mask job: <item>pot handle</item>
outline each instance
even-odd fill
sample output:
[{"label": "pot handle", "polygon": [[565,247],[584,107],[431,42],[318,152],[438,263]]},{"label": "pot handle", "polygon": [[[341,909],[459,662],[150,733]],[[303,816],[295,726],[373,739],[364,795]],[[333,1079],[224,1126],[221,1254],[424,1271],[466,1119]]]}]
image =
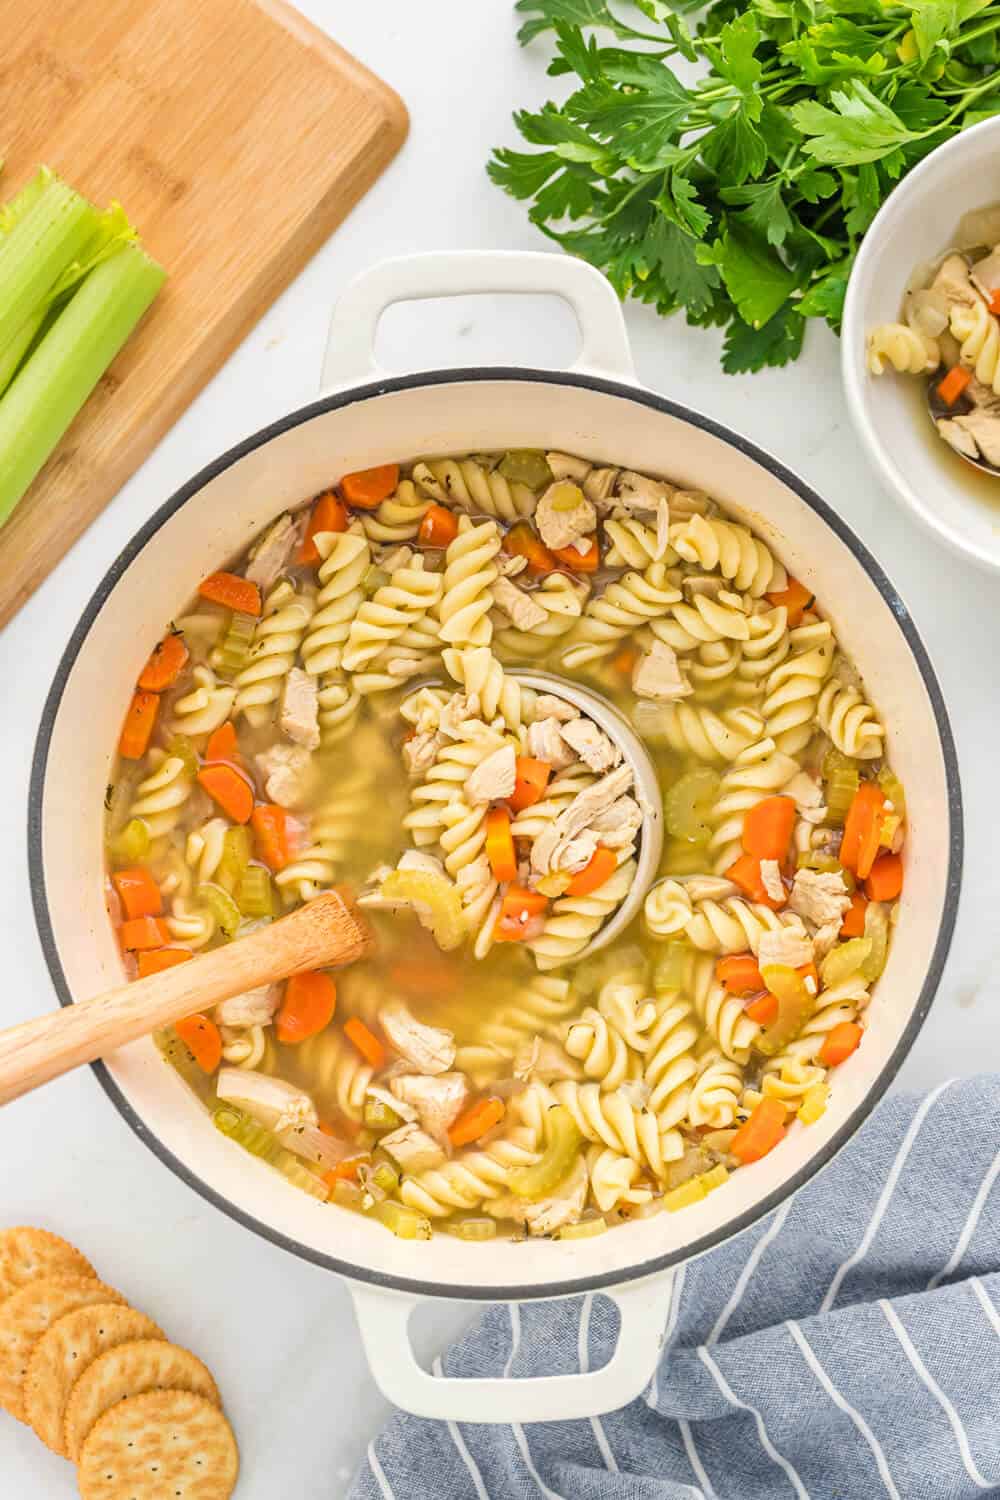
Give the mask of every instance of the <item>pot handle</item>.
[{"label": "pot handle", "polygon": [[550,294],[563,298],[574,310],[581,332],[581,349],[571,369],[634,383],[636,378],[621,306],[608,280],[584,261],[560,254],[523,251],[472,250],[452,252],[432,252],[386,259],[358,275],[338,298],[331,321],[322,374],[322,394],[384,375],[374,357],[375,333],[382,313],[396,302],[481,293]]},{"label": "pot handle", "polygon": [[460,1378],[431,1375],[418,1365],[409,1337],[408,1321],[420,1298],[355,1282],[348,1282],[368,1363],[383,1394],[398,1407],[420,1417],[470,1423],[516,1423],[587,1418],[621,1408],[640,1394],[654,1373],[661,1351],[665,1324],[675,1289],[675,1273],[669,1270],[651,1281],[603,1290],[619,1306],[620,1328],[616,1349],[608,1363],[598,1371],[522,1378]]}]

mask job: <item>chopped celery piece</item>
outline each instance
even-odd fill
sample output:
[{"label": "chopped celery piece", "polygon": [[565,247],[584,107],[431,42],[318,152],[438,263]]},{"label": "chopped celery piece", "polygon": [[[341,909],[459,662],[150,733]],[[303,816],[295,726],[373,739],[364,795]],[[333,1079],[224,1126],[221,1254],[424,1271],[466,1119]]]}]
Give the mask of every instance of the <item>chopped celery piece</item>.
[{"label": "chopped celery piece", "polygon": [[251,865],[245,871],[239,881],[235,891],[235,899],[237,907],[242,915],[249,918],[270,917],[274,915],[274,904],[273,889],[270,874],[262,865]]},{"label": "chopped celery piece", "polygon": [[6,237],[0,262],[0,350],[5,349],[25,322],[41,307],[64,271],[80,256],[98,228],[99,215],[86,199],[54,175],[50,175],[29,207],[16,218]]},{"label": "chopped celery piece", "polygon": [[860,779],[857,769],[852,767],[835,768],[828,777],[826,785],[826,797],[828,812],[827,822],[835,826],[842,825],[860,784]]},{"label": "chopped celery piece", "polygon": [[564,1225],[558,1230],[557,1237],[564,1240],[590,1238],[605,1232],[608,1227],[606,1220],[601,1216],[581,1220],[577,1223]]},{"label": "chopped celery piece", "polygon": [[309,1168],[300,1158],[284,1148],[281,1148],[273,1163],[286,1179],[295,1186],[312,1196],[325,1202],[329,1196],[329,1189],[320,1176]]},{"label": "chopped celery piece", "polygon": [[664,799],[664,813],[667,830],[671,835],[687,843],[703,844],[708,840],[711,830],[707,819],[717,799],[721,778],[714,770],[704,767],[684,773],[668,790]]},{"label": "chopped celery piece", "polygon": [[187,1046],[172,1028],[154,1033],[154,1042],[164,1058],[190,1087],[197,1092],[200,1085],[204,1085],[206,1076]]},{"label": "chopped celery piece", "polygon": [[391,1199],[386,1199],[376,1203],[370,1213],[399,1238],[411,1240],[431,1240],[433,1231],[430,1220],[415,1209]]},{"label": "chopped celery piece", "polygon": [[399,1185],[399,1175],[395,1168],[387,1161],[381,1160],[373,1167],[368,1181],[381,1191],[388,1194],[396,1191]]},{"label": "chopped celery piece", "polygon": [[456,886],[445,876],[429,870],[404,869],[392,871],[382,883],[381,894],[387,901],[413,905],[421,919],[426,911],[429,916],[433,937],[443,952],[459,947],[466,936],[461,900]]},{"label": "chopped celery piece", "polygon": [[233,678],[246,666],[256,626],[255,617],[249,614],[235,611],[230,614],[220,641],[211,654],[211,662],[220,676],[227,679]]},{"label": "chopped celery piece", "polygon": [[766,986],[779,1002],[778,1016],[762,1030],[753,1044],[764,1056],[776,1056],[798,1033],[815,1010],[816,1000],[808,991],[803,976],[795,969],[786,965],[767,965],[761,972]]},{"label": "chopped celery piece", "polygon": [[873,945],[869,938],[855,938],[836,945],[823,959],[820,965],[820,976],[825,987],[832,987],[842,982],[861,970],[864,964],[871,954]]},{"label": "chopped celery piece", "polygon": [[804,1095],[796,1116],[803,1124],[808,1125],[815,1123],[825,1113],[830,1093],[829,1086],[823,1083],[818,1083],[809,1088]]},{"label": "chopped celery piece", "polygon": [[569,1110],[563,1105],[556,1105],[548,1109],[546,1116],[547,1146],[537,1163],[512,1170],[508,1179],[511,1192],[530,1201],[538,1201],[552,1194],[570,1171],[578,1158],[583,1138]]},{"label": "chopped celery piece", "polygon": [[362,585],[368,593],[372,594],[390,582],[390,574],[384,569],[373,563],[367,569],[362,580]]},{"label": "chopped celery piece", "polygon": [[539,450],[521,449],[512,449],[505,453],[498,466],[498,471],[508,482],[523,484],[534,490],[538,491],[552,483],[554,477],[543,452]]},{"label": "chopped celery piece", "polygon": [[115,858],[131,862],[145,858],[149,853],[151,842],[148,826],[142,819],[133,818],[110,841],[110,851]]},{"label": "chopped celery piece", "polygon": [[213,1114],[213,1123],[220,1132],[236,1142],[251,1154],[273,1164],[284,1149],[271,1131],[244,1111],[227,1104],[217,1106]]},{"label": "chopped celery piece", "polygon": [[236,889],[248,867],[252,849],[252,837],[249,829],[243,825],[227,828],[223,841],[223,850],[216,872],[216,883],[230,894]]},{"label": "chopped celery piece", "polygon": [[725,1166],[720,1163],[700,1176],[699,1180],[705,1189],[706,1193],[712,1191],[721,1186],[728,1180],[729,1172]]},{"label": "chopped celery piece", "polygon": [[550,898],[556,898],[564,894],[572,880],[572,876],[568,872],[556,871],[537,880],[535,886],[539,893]]},{"label": "chopped celery piece", "polygon": [[370,1095],[365,1098],[364,1111],[364,1124],[371,1129],[382,1131],[392,1130],[402,1125],[402,1119],[389,1105],[379,1098]]},{"label": "chopped celery piece", "polygon": [[902,825],[902,817],[894,812],[884,816],[881,821],[879,835],[879,844],[886,848],[891,848],[898,832]]},{"label": "chopped celery piece", "polygon": [[557,512],[566,513],[573,511],[585,503],[585,498],[581,489],[571,481],[563,480],[553,485],[549,498],[552,509]]},{"label": "chopped celery piece", "polygon": [[821,767],[821,773],[824,779],[828,779],[836,772],[846,770],[857,770],[858,764],[855,759],[847,755],[835,747],[831,747],[824,755]]},{"label": "chopped celery piece", "polygon": [[689,972],[692,949],[690,945],[681,941],[670,941],[665,944],[654,964],[652,981],[654,990],[659,991],[680,989],[684,987]]},{"label": "chopped celery piece", "polygon": [[440,1227],[453,1236],[466,1241],[481,1242],[495,1238],[497,1233],[497,1225],[495,1220],[484,1216],[442,1221]]},{"label": "chopped celery piece", "polygon": [[665,1193],[663,1197],[663,1202],[666,1209],[671,1212],[675,1212],[702,1200],[706,1197],[706,1189],[701,1177],[693,1177],[680,1186]]},{"label": "chopped celery piece", "polygon": [[856,882],[853,873],[845,869],[834,856],[812,850],[800,852],[796,858],[796,868],[812,870],[822,873],[832,873],[840,875],[848,892],[854,892]]},{"label": "chopped celery piece", "polygon": [[197,898],[210,912],[215,920],[220,931],[225,938],[232,939],[239,929],[241,918],[240,910],[230,895],[219,886],[213,883],[203,883],[197,889]]},{"label": "chopped celery piece", "polygon": [[[6,520],[158,292],[165,272],[136,247],[128,246],[93,268],[26,359],[0,400],[0,525]],[[44,205],[42,200],[12,233],[0,261],[0,307],[7,307],[2,268],[14,237]],[[0,349],[6,342],[6,336],[0,336]]]},{"label": "chopped celery piece", "polygon": [[364,1190],[356,1183],[344,1178],[337,1178],[334,1183],[332,1194],[332,1201],[339,1206],[356,1211],[363,1211]]},{"label": "chopped celery piece", "polygon": [[883,765],[878,774],[877,780],[887,799],[893,804],[892,811],[901,817],[905,817],[906,807],[905,791],[902,784],[893,771],[887,766]]},{"label": "chopped celery piece", "polygon": [[167,755],[181,760],[188,776],[193,777],[197,774],[199,767],[199,760],[192,741],[184,734],[175,734],[171,739],[167,748]]},{"label": "chopped celery piece", "polygon": [[870,901],[865,912],[865,939],[871,941],[871,952],[861,964],[860,972],[866,981],[873,982],[880,976],[884,969],[887,956],[889,933],[888,917],[885,905],[878,902]]}]

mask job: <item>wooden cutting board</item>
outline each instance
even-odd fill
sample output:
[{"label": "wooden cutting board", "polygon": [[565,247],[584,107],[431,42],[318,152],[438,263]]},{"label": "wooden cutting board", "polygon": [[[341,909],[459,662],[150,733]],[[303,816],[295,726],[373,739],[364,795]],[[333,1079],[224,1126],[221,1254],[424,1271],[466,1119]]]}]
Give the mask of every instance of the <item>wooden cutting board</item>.
[{"label": "wooden cutting board", "polygon": [[[122,485],[246,333],[382,171],[404,141],[409,121],[400,98],[293,9],[273,0],[0,0],[0,137],[6,162],[0,196],[8,199],[44,161],[101,207],[116,198],[124,205],[149,252],[167,268],[168,279],[155,304],[0,534],[0,626],[7,622]],[[150,510],[166,496],[149,496]]]}]

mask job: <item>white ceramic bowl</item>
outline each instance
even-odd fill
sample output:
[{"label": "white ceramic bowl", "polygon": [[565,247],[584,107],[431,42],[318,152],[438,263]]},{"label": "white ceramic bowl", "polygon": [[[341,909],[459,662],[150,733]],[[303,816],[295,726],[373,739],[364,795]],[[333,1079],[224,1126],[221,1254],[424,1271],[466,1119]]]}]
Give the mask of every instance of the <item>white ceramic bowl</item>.
[{"label": "white ceramic bowl", "polygon": [[[583,263],[562,256],[473,253],[413,258],[377,266],[344,294],[333,323],[322,398],[249,438],[193,478],[143,526],[96,589],[63,657],[44,712],[33,768],[29,836],[33,896],[46,960],[63,1004],[121,983],[121,959],[103,904],[102,804],[122,715],[151,643],[200,578],[233,555],[273,516],[349,472],[398,456],[531,446],[620,461],[710,492],[774,546],[792,573],[815,590],[886,720],[891,761],[907,788],[909,820],[905,899],[864,1044],[837,1072],[830,1108],[813,1127],[794,1125],[780,1148],[683,1213],[663,1214],[589,1240],[467,1243],[443,1234],[427,1245],[396,1239],[376,1223],[317,1203],[214,1131],[202,1107],[147,1039],[125,1048],[95,1068],[101,1084],[139,1137],[180,1177],[248,1229],[349,1279],[373,1372],[390,1399],[413,1412],[465,1421],[527,1421],[584,1416],[621,1406],[640,1392],[653,1371],[672,1293],[670,1270],[754,1223],[812,1177],[850,1137],[888,1086],[927,1014],[949,946],[960,884],[962,829],[958,770],[946,713],[932,668],[905,606],[863,544],[817,495],[773,458],[708,419],[636,385],[619,305],[606,281]],[[484,1299],[545,1298],[601,1289],[621,1308],[621,1333],[615,1355],[599,1372],[510,1381],[435,1379],[418,1366],[406,1333],[407,1317],[419,1296]],[[572,372],[475,368],[387,379],[371,363],[373,330],[385,305],[411,297],[498,291],[555,293],[573,304],[584,332],[581,357]]]},{"label": "white ceramic bowl", "polygon": [[959,553],[988,568],[1000,568],[1000,480],[981,473],[952,453],[937,434],[927,413],[923,378],[886,373],[875,378],[866,370],[865,335],[876,323],[898,320],[905,287],[913,269],[945,252],[964,212],[1000,201],[1000,116],[972,127],[935,150],[897,185],[867,231],[850,279],[842,324],[842,373],[849,411],[857,431],[886,488],[934,534]]}]

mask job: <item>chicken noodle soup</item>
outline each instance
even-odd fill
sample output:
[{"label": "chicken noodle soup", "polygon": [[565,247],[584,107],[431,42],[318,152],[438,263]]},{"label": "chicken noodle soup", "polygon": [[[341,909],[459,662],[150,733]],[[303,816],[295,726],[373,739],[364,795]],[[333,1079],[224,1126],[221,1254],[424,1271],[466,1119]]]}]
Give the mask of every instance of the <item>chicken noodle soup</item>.
[{"label": "chicken noodle soup", "polygon": [[[871,987],[883,968],[902,875],[904,793],[885,758],[884,729],[818,603],[765,544],[699,491],[564,453],[516,452],[425,460],[343,476],[337,488],[275,521],[248,554],[206,580],[151,655],[127,714],[108,807],[109,902],[130,971],[142,976],[234,938],[337,883],[353,889],[376,930],[373,957],[335,975],[319,972],[234,998],[160,1036],[161,1050],[207,1105],[217,1129],[316,1198],[370,1215],[402,1238],[427,1239],[435,1226],[474,1241],[502,1232],[579,1236],[697,1200],[824,1112],[834,1070],[863,1042]],[[620,744],[563,696],[519,681],[519,665],[601,692],[637,729],[657,767],[666,834],[661,868],[633,926],[601,951],[587,952],[631,890],[645,814]]]}]

